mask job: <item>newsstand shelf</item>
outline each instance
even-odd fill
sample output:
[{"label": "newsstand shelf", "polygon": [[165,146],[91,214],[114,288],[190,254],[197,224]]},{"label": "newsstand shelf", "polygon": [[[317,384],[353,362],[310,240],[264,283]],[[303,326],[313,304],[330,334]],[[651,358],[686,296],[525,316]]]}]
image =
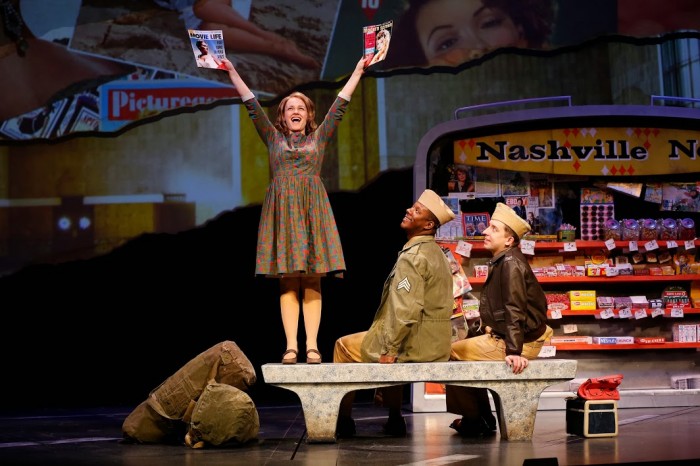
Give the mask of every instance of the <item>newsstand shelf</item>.
[{"label": "newsstand shelf", "polygon": [[[640,393],[625,399],[626,407],[693,402],[692,406],[699,406],[700,398],[686,390],[678,389],[676,379],[696,375],[700,366],[700,342],[673,342],[673,336],[677,325],[700,326],[700,303],[691,307],[679,307],[683,314],[666,307],[661,315],[659,308],[646,308],[646,318],[635,314],[636,309],[632,308],[630,317],[620,317],[620,309],[562,310],[555,320],[548,311],[548,324],[553,328],[555,336],[566,336],[570,334],[595,336],[614,335],[664,337],[665,343],[596,344],[581,342],[564,342],[554,345],[557,357],[571,357],[581,361],[577,376],[583,379],[600,376],[614,368],[616,373],[624,373],[635,387],[651,387],[641,389]],[[690,294],[693,288],[700,289],[700,273],[694,274],[661,275],[576,276],[536,277],[545,291],[561,293],[572,290],[595,290],[597,295],[643,295],[649,298],[659,298],[667,287],[680,286]],[[615,241],[615,249],[609,249],[604,241],[576,241],[576,251],[569,251],[571,243],[535,239],[534,256],[525,256],[542,259],[539,263],[559,262],[562,255],[569,264],[574,256],[604,256],[629,255],[629,241]],[[456,253],[458,241],[437,241],[443,246],[450,248],[458,261],[467,266],[485,265],[491,255],[481,240],[466,240],[472,247],[468,260]],[[471,269],[466,269],[474,297],[479,298],[486,281],[484,276],[476,277]],[[670,387],[662,402],[658,400],[659,394],[656,387]],[[667,241],[657,239],[656,244],[660,250],[669,249]],[[637,241],[638,250],[644,253],[647,241]],[[685,248],[686,240],[675,240],[679,250]],[[697,248],[700,244],[697,239],[692,242]],[[569,387],[560,387],[564,393]],[[651,317],[655,310],[659,315]]]},{"label": "newsstand shelf", "polygon": [[[604,276],[576,276],[554,277],[537,277],[538,282],[543,284],[548,283],[583,283],[587,284],[606,283],[622,283],[645,282],[653,281],[657,283],[660,282],[700,281],[700,274],[683,274],[679,275],[635,275],[608,277]],[[470,284],[475,285],[481,285],[485,283],[486,277],[469,277]]]},{"label": "newsstand shelf", "polygon": [[[562,316],[597,316],[606,309],[596,309],[594,310],[578,310],[574,311],[570,310],[564,310],[560,311]],[[683,308],[682,310],[684,315],[691,314],[700,314],[700,308]],[[672,317],[670,309],[664,309],[664,313],[663,317]],[[619,309],[613,309],[614,315],[615,316],[611,318],[619,318]],[[646,309],[649,318],[652,318],[651,313],[654,309],[650,309]],[[548,318],[552,319],[551,318],[551,311],[548,311]],[[635,319],[632,316],[631,319]]]},{"label": "newsstand shelf", "polygon": [[[564,245],[569,243],[563,242],[535,241],[535,251],[563,251]],[[597,249],[607,249],[605,241],[593,241],[575,240],[576,250]],[[485,251],[483,240],[476,240],[464,239],[472,245],[472,251]],[[438,242],[454,250],[459,240],[446,240],[440,239]],[[615,241],[615,247],[620,249],[629,247],[630,241]],[[667,248],[668,241],[664,240],[655,240],[658,248]],[[645,244],[650,241],[645,240],[638,240],[637,245],[640,250],[645,250]],[[685,240],[674,240],[678,247],[684,247]],[[700,240],[695,239],[693,243],[697,246],[700,245]]]},{"label": "newsstand shelf", "polygon": [[700,349],[700,342],[665,342],[667,343],[649,344],[598,344],[576,343],[563,343],[554,345],[558,351],[583,351],[606,350],[633,350],[680,349]]}]

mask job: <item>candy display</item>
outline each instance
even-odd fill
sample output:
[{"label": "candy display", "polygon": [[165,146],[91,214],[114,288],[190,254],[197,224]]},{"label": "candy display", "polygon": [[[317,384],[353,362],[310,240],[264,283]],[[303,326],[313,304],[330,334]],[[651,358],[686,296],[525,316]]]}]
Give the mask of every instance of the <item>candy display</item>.
[{"label": "candy display", "polygon": [[624,219],[621,226],[622,232],[622,240],[636,241],[640,239],[640,227],[638,221],[634,219]]},{"label": "candy display", "polygon": [[609,218],[604,222],[603,235],[603,239],[606,240],[612,239],[617,241],[622,239],[622,234],[620,224],[618,221],[613,218]]},{"label": "candy display", "polygon": [[695,227],[695,223],[693,219],[688,218],[684,218],[679,222],[678,239],[683,240],[691,240],[695,239],[696,234]]},{"label": "candy display", "polygon": [[666,240],[674,240],[678,238],[678,231],[677,222],[673,219],[667,218],[662,220],[661,221],[661,226],[659,230],[659,239]]},{"label": "candy display", "polygon": [[586,205],[582,204],[580,207],[580,239],[586,241],[604,240],[604,224],[607,219],[614,218],[614,204],[596,204]]}]

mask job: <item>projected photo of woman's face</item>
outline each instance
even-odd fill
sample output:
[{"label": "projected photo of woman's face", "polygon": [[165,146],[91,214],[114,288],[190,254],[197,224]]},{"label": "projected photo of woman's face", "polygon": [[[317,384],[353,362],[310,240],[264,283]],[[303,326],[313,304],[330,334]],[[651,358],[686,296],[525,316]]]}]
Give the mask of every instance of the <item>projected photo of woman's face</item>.
[{"label": "projected photo of woman's face", "polygon": [[[142,234],[182,232],[204,224],[229,209],[262,203],[270,174],[265,148],[242,111],[240,96],[225,71],[197,67],[188,33],[189,27],[222,30],[227,54],[264,107],[275,107],[283,94],[302,88],[318,101],[317,115],[325,114],[363,52],[362,27],[393,21],[387,57],[369,68],[360,83],[362,102],[354,102],[349,132],[336,132],[323,165],[323,180],[329,192],[361,189],[384,169],[412,167],[421,137],[448,118],[456,106],[521,99],[524,81],[533,95],[547,95],[553,88],[541,75],[562,76],[562,68],[604,48],[590,40],[623,33],[618,47],[649,47],[655,60],[681,28],[685,36],[699,38],[700,1],[664,0],[662,12],[649,0],[593,0],[585,2],[558,0],[384,0],[380,1],[256,0],[1,0],[0,70],[0,110],[0,276],[33,261],[82,259],[104,254]],[[521,179],[501,180],[473,163],[466,172],[437,166],[441,194],[465,202],[502,195],[523,196]],[[636,99],[650,80],[647,75],[633,76],[618,93],[590,82],[611,59],[609,51],[605,59],[558,83],[558,89],[586,92],[586,99]],[[535,197],[541,209],[558,207],[544,184]],[[452,157],[443,164],[462,164]]]},{"label": "projected photo of woman's face", "polygon": [[[269,100],[294,87],[320,81],[336,82],[353,70],[355,55],[343,52],[355,40],[359,57],[362,47],[357,35],[363,26],[393,19],[395,23],[388,57],[379,64],[381,71],[407,67],[456,66],[503,48],[551,50],[615,32],[641,38],[681,30],[696,30],[700,20],[700,4],[691,0],[667,0],[659,11],[658,2],[625,0],[580,3],[557,0],[389,0],[378,2],[343,2],[335,0],[319,3],[311,0],[252,0],[245,2],[226,0],[132,0],[123,4],[93,0],[7,0],[0,12],[7,27],[0,31],[0,66],[14,71],[0,74],[0,140],[58,138],[76,131],[117,131],[136,122],[107,120],[109,100],[100,97],[104,85],[129,80],[138,93],[142,89],[167,88],[178,95],[178,101],[192,103],[164,109],[169,111],[235,98],[237,94],[220,90],[227,82],[226,73],[202,73],[188,54],[186,28],[222,29],[228,55],[247,76],[251,87]],[[96,115],[73,128],[59,122],[70,118],[72,98],[81,93],[95,95]],[[17,123],[11,123],[5,132],[1,122],[42,109],[49,114],[50,128],[30,134],[16,130]],[[157,116],[164,108],[152,107],[142,113],[148,118]],[[192,78],[197,78],[198,86],[192,91]],[[188,87],[188,93],[173,90]]]}]

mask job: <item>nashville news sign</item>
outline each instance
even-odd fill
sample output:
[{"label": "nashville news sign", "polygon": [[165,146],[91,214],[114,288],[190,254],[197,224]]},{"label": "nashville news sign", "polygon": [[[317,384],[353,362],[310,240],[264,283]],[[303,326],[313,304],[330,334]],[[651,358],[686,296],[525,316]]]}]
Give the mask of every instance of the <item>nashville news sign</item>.
[{"label": "nashville news sign", "polygon": [[686,130],[659,128],[604,127],[600,128],[572,128],[537,130],[455,140],[454,145],[454,162],[486,168],[542,173],[623,177],[695,172],[700,170],[700,130]]}]

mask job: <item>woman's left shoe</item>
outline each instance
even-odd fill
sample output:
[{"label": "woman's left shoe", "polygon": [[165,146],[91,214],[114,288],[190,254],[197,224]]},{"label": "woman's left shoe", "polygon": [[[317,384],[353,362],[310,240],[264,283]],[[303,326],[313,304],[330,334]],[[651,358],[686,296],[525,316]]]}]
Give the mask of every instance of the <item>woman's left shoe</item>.
[{"label": "woman's left shoe", "polygon": [[321,353],[316,349],[308,349],[306,353],[307,358],[306,361],[307,364],[320,364],[322,361]]}]

